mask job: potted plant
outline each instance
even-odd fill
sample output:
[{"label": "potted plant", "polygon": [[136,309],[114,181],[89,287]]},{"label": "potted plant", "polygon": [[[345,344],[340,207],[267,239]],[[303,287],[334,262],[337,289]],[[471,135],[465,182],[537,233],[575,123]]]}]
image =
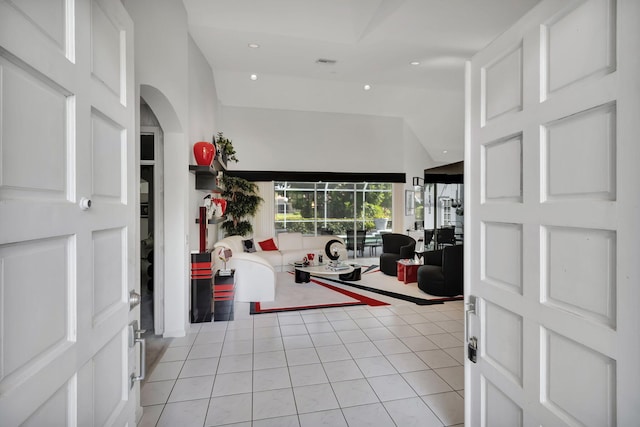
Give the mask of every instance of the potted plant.
[{"label": "potted plant", "polygon": [[225,174],[222,179],[223,187],[222,197],[227,201],[227,208],[226,212],[227,220],[220,225],[227,235],[238,235],[245,236],[251,234],[253,231],[252,225],[248,218],[255,215],[260,204],[264,200],[258,195],[258,186],[254,183],[239,177],[235,177]]},{"label": "potted plant", "polygon": [[218,132],[215,142],[218,148],[218,151],[225,164],[229,161],[239,162],[236,156],[236,152],[233,146],[232,141],[224,136],[222,132]]}]

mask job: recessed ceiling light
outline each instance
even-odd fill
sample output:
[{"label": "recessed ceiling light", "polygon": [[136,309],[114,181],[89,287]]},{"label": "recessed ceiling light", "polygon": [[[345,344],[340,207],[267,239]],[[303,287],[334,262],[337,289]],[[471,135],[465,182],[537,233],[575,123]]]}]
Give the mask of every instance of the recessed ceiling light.
[{"label": "recessed ceiling light", "polygon": [[254,43],[250,43],[249,42],[248,47],[253,49],[261,47],[259,46],[261,45]]},{"label": "recessed ceiling light", "polygon": [[409,64],[415,66],[421,65],[420,64],[420,62],[418,61],[413,61]]},{"label": "recessed ceiling light", "polygon": [[443,152],[442,150],[443,154],[447,154],[448,152],[448,150],[443,150]]},{"label": "recessed ceiling light", "polygon": [[319,64],[330,65],[335,65],[337,62],[337,60],[325,58],[320,58],[315,61],[315,62]]},{"label": "recessed ceiling light", "polygon": [[369,89],[370,91],[371,87],[369,84],[365,84],[367,85],[364,85],[364,90],[368,91]]},{"label": "recessed ceiling light", "polygon": [[254,81],[257,80],[258,76],[255,74],[251,74],[250,79]]}]

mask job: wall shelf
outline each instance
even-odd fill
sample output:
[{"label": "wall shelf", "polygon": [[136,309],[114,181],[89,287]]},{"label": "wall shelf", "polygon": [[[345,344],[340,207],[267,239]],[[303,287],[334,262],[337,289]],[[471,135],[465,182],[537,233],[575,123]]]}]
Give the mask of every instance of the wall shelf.
[{"label": "wall shelf", "polygon": [[221,192],[222,190],[216,184],[216,180],[218,171],[211,166],[189,165],[189,171],[195,174],[196,181],[195,182],[195,188],[198,190],[207,190],[213,192]]},{"label": "wall shelf", "polygon": [[216,157],[211,166],[189,165],[189,171],[195,174],[196,178],[195,186],[196,190],[205,190],[213,192],[222,192],[221,188],[217,186],[216,181],[217,175],[219,171],[226,171],[226,162],[223,162],[220,157]]}]

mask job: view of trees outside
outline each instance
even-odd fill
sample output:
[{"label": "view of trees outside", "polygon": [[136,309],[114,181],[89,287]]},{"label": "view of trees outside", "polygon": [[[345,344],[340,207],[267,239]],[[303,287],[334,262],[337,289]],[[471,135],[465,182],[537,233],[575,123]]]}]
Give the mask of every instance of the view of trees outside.
[{"label": "view of trees outside", "polygon": [[[286,182],[282,181],[274,183],[276,201],[275,226],[276,231],[301,232],[308,235],[323,234],[345,234],[346,230],[353,229],[362,229],[373,230],[390,228],[392,201],[392,183],[332,183]],[[388,222],[382,226],[385,218]]]}]

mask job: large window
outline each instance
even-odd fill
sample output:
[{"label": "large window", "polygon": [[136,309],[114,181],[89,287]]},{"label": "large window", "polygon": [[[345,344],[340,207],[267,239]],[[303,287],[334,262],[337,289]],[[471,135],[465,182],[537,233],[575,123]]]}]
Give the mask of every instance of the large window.
[{"label": "large window", "polygon": [[392,183],[339,183],[319,182],[315,183],[278,181],[274,183],[276,212],[275,213],[275,231],[297,231],[307,235],[324,234],[344,234],[346,230],[360,229],[377,230],[390,228],[392,201]]}]

